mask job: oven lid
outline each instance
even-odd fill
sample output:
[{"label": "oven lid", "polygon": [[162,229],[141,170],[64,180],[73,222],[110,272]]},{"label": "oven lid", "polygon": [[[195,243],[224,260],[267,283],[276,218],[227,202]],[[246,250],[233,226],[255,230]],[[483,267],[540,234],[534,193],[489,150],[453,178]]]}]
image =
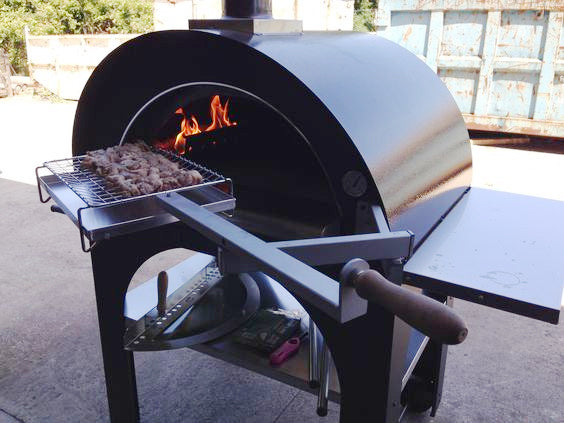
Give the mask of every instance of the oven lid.
[{"label": "oven lid", "polygon": [[404,267],[406,283],[432,291],[556,324],[560,314],[564,275],[564,202],[472,187],[462,198],[417,250]]}]

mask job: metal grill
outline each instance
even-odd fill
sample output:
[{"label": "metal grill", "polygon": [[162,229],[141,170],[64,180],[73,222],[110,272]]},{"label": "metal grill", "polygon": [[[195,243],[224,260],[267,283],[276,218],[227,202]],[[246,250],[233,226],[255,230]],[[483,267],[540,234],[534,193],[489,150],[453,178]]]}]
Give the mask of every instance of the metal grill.
[{"label": "metal grill", "polygon": [[[155,195],[157,192],[149,194],[134,196],[107,183],[105,179],[91,170],[82,166],[82,162],[86,156],[83,155],[70,158],[45,162],[44,166],[61,180],[65,184],[90,207],[98,207],[123,202],[135,200]],[[226,182],[226,178],[219,174],[203,166],[170,152],[164,150],[150,147],[153,152],[164,156],[171,161],[179,163],[182,170],[196,170],[201,174],[203,179],[200,184],[163,191],[157,193],[162,193],[189,190],[209,185],[213,185]]]}]

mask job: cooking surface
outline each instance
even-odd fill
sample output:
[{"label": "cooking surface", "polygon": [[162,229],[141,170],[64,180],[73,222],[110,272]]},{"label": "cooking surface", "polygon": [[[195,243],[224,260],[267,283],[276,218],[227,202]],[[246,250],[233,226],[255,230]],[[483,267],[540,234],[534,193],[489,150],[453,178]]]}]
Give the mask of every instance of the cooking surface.
[{"label": "cooking surface", "polygon": [[[48,169],[70,188],[75,194],[89,206],[93,207],[112,204],[129,201],[156,194],[156,193],[142,195],[132,196],[108,183],[106,179],[95,172],[91,169],[84,166],[83,162],[86,156],[76,156],[71,158],[45,162],[44,166]],[[225,178],[213,171],[175,154],[162,150],[153,148],[152,151],[163,156],[172,162],[178,163],[181,170],[197,170],[203,178],[203,181],[199,184],[167,190],[168,191],[175,191],[191,189],[195,189],[205,185],[217,184],[225,182]],[[167,192],[163,190],[159,192]]]},{"label": "cooking surface", "polygon": [[404,267],[410,284],[538,319],[556,323],[560,312],[564,273],[561,254],[564,250],[564,226],[555,222],[561,222],[564,215],[564,202],[550,200],[473,187],[424,242]]}]

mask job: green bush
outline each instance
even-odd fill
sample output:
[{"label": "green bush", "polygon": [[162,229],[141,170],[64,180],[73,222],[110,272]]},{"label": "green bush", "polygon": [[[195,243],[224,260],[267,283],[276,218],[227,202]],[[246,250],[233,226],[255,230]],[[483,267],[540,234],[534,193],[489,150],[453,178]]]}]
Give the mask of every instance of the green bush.
[{"label": "green bush", "polygon": [[24,27],[28,26],[31,34],[38,35],[65,34],[133,33],[143,33],[151,30],[153,26],[153,9],[151,0],[0,0],[0,47],[6,50],[14,67],[17,72],[26,72],[26,59]]},{"label": "green bush", "polygon": [[354,7],[354,16],[353,29],[356,31],[375,31],[374,18],[375,20],[375,11],[377,7],[377,0],[355,0]]}]

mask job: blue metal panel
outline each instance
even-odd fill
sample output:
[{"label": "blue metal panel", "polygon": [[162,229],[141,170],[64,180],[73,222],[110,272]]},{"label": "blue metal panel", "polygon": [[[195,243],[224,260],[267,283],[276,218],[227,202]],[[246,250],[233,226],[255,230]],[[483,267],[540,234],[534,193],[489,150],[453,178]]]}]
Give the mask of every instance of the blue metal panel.
[{"label": "blue metal panel", "polygon": [[438,0],[380,0],[375,22],[378,29],[378,34],[399,44],[418,55],[431,69],[439,74],[451,92],[462,112],[469,128],[558,137],[564,137],[564,4],[560,1],[538,1],[518,0],[507,2],[472,0],[449,2]]}]

